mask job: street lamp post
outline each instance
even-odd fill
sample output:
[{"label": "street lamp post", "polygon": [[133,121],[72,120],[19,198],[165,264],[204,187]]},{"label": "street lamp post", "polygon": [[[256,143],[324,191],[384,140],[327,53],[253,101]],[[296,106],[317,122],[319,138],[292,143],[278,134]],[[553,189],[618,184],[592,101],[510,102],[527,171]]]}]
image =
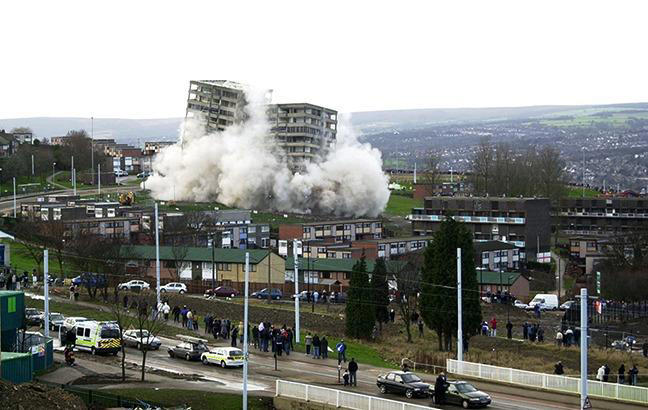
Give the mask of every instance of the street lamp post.
[{"label": "street lamp post", "polygon": [[53,162],[52,167],[52,186],[54,186],[55,169],[56,162]]},{"label": "street lamp post", "polygon": [[585,197],[585,147],[582,147],[582,197]]}]

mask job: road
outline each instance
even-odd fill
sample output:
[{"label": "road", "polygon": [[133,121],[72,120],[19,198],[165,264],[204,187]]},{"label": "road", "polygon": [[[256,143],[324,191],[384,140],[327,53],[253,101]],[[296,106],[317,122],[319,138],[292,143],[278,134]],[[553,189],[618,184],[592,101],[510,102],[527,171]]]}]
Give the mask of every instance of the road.
[{"label": "road", "polygon": [[[280,379],[317,385],[325,387],[352,391],[379,397],[425,405],[431,405],[431,399],[409,399],[394,394],[380,395],[375,383],[377,375],[387,370],[360,365],[358,376],[358,386],[354,388],[346,388],[338,384],[338,374],[337,363],[332,360],[317,360],[306,357],[303,353],[291,354],[289,360],[284,356],[278,360],[278,370],[274,371],[274,359],[271,353],[261,353],[252,347],[249,364],[249,389],[251,394],[274,395],[275,381]],[[161,338],[163,344],[160,350],[148,352],[146,366],[154,369],[201,379],[186,382],[188,388],[198,388],[203,387],[207,390],[242,391],[242,369],[223,369],[217,366],[207,366],[199,362],[190,362],[180,359],[171,359],[166,350],[178,342],[168,338]],[[523,409],[538,410],[553,410],[572,409],[573,406],[551,403],[527,398],[522,395],[512,395],[492,393],[493,404],[489,408],[501,410],[519,410]],[[126,362],[141,365],[141,352],[133,348],[127,348]],[[421,373],[423,379],[433,384],[433,379]],[[77,357],[82,360],[88,353],[78,353]],[[458,408],[454,406],[440,406],[440,408]],[[105,360],[110,362],[112,357]]]}]

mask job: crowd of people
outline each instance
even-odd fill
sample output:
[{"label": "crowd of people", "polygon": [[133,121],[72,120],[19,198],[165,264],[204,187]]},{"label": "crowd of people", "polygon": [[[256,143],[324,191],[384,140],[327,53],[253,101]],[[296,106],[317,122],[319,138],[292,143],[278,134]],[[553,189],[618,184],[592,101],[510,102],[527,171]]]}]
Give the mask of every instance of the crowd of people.
[{"label": "crowd of people", "polygon": [[[596,380],[603,382],[614,382],[614,380],[610,380],[610,374],[611,370],[607,363],[598,368],[596,375]],[[635,363],[627,372],[627,384],[635,386],[637,385],[639,371]],[[626,371],[625,364],[622,363],[618,369],[616,381],[619,384],[626,384]],[[554,374],[559,375],[565,375],[564,367],[561,361],[558,361],[554,366]]]}]

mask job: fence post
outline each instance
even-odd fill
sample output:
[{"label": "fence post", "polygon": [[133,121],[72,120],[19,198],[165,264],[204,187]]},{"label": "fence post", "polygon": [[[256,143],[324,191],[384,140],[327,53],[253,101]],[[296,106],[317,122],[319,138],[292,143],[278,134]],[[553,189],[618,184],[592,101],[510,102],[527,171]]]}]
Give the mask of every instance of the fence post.
[{"label": "fence post", "polygon": [[280,381],[278,378],[275,383],[276,384],[275,389],[275,396],[280,396]]},{"label": "fence post", "polygon": [[372,399],[374,398],[370,397],[369,396],[368,406],[368,410],[371,410],[372,408]]},{"label": "fence post", "polygon": [[305,392],[305,401],[308,402],[309,400],[309,385],[306,385]]},{"label": "fence post", "polygon": [[339,408],[340,406],[340,391],[338,390],[336,390],[336,408]]},{"label": "fence post", "polygon": [[480,364],[482,363],[478,364],[478,377],[481,378],[482,376],[482,364]]},{"label": "fence post", "polygon": [[547,386],[547,376],[548,375],[544,374],[542,376],[542,388],[546,388]]},{"label": "fence post", "polygon": [[513,369],[511,368],[509,368],[509,382],[512,383],[513,381]]},{"label": "fence post", "polygon": [[619,400],[619,385],[617,382],[615,385],[615,399]]}]

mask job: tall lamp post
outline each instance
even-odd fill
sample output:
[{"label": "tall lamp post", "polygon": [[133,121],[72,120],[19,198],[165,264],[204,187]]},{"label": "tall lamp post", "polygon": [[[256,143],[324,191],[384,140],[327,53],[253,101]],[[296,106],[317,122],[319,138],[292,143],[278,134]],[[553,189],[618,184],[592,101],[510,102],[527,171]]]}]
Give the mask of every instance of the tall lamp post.
[{"label": "tall lamp post", "polygon": [[55,169],[56,162],[53,162],[52,167],[52,186],[54,186]]}]

